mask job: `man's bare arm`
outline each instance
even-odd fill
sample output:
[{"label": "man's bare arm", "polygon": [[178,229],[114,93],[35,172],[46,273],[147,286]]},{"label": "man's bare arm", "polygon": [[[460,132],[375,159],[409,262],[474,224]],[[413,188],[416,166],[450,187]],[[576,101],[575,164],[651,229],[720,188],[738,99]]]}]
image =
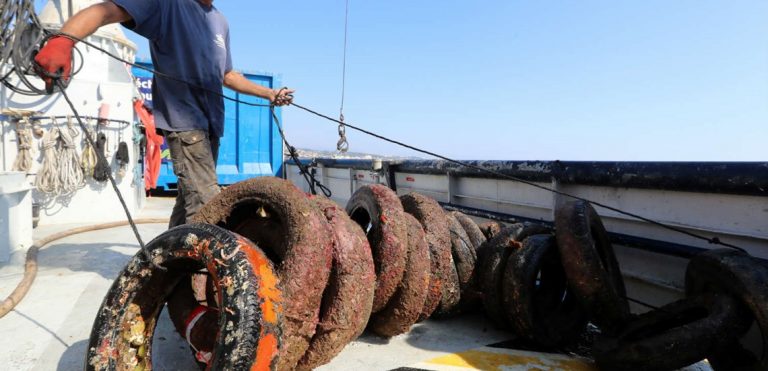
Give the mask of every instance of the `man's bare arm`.
[{"label": "man's bare arm", "polygon": [[61,32],[81,39],[94,33],[100,27],[110,24],[120,22],[126,22],[132,20],[131,16],[122,8],[110,1],[99,3],[82,10],[70,18],[62,27]]},{"label": "man's bare arm", "polygon": [[229,71],[224,77],[224,86],[241,93],[260,97],[268,100],[277,105],[285,105],[291,102],[290,96],[295,91],[286,89],[281,91],[279,96],[277,91],[252,82],[239,73],[234,71]]}]

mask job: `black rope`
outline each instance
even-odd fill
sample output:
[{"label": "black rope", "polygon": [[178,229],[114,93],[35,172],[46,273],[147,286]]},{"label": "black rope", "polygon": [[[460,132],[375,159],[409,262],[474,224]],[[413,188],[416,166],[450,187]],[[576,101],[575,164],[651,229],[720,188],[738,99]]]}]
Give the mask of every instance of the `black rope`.
[{"label": "black rope", "polygon": [[311,194],[317,195],[317,188],[319,188],[326,197],[330,198],[332,195],[332,191],[316,179],[314,173],[307,168],[301,161],[296,148],[289,144],[280,123],[280,122],[273,105],[269,107],[276,126],[284,144],[288,151],[289,156],[294,163],[299,169],[300,172],[309,186]]},{"label": "black rope", "polygon": [[511,180],[554,193],[560,195],[590,203],[601,208],[609,210],[676,232],[705,241],[709,243],[723,246],[746,252],[743,248],[724,242],[717,237],[707,237],[650,219],[633,213],[627,212],[611,206],[548,187],[539,184],[483,167],[460,161],[429,151],[380,135],[359,127],[338,120],[295,103],[291,103],[293,106],[320,117],[368,135],[415,151],[424,154],[438,158],[454,164],[473,169],[497,176],[506,179]]},{"label": "black rope", "polygon": [[[150,252],[145,245],[123,197],[111,172],[107,171],[106,174],[123,208],[129,223],[144,255],[148,262],[156,268],[164,271],[168,269],[158,265],[153,261],[152,256]],[[59,86],[60,92],[65,99],[74,115],[83,133],[89,133],[84,123],[80,118],[74,105],[66,92],[64,84],[57,78],[54,83]],[[96,150],[98,162],[108,163],[102,151]],[[90,135],[84,135],[89,145],[95,149],[98,148],[97,147]],[[101,133],[99,142],[103,145],[107,138],[104,138],[104,142],[101,141],[101,137],[104,133]]]},{"label": "black rope", "polygon": [[[746,252],[743,248],[724,242],[718,237],[708,237],[666,224],[598,202],[547,187],[522,179],[479,166],[460,161],[395,140],[333,118],[295,103],[291,103],[293,106],[320,117],[379,139],[431,156],[465,167],[474,169],[506,179],[514,181],[557,194],[590,203],[598,207],[640,220],[656,226],[714,244]],[[278,119],[271,105],[258,104],[241,101],[235,98],[228,97],[220,92],[213,91],[180,79],[128,61],[94,44],[71,35],[58,32],[51,35],[62,35],[83,43],[96,49],[119,61],[168,79],[183,83],[219,96],[224,99],[246,105],[271,108],[273,117]],[[311,184],[320,184],[300,163],[294,147],[288,144],[280,126],[278,125],[283,141],[286,145],[293,160],[301,170],[305,178]],[[324,193],[327,188],[322,186]],[[309,187],[314,191],[314,186]]]},{"label": "black rope", "polygon": [[[250,106],[261,107],[271,107],[271,104],[263,104],[246,102],[238,99],[227,96],[220,91],[215,91],[194,83],[185,80],[153,69],[136,63],[131,62],[114,54],[87,40],[79,38],[75,36],[58,31],[51,33],[45,40],[53,36],[63,36],[84,44],[100,51],[110,57],[121,62],[151,73],[156,77],[160,77],[169,80],[181,83],[204,92],[218,96],[226,100]],[[73,78],[75,74],[73,71],[72,76]]]}]

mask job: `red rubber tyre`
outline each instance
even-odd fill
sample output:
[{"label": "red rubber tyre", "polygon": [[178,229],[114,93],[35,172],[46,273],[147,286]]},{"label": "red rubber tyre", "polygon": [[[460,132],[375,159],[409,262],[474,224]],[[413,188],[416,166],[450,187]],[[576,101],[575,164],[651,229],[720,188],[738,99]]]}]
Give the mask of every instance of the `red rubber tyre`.
[{"label": "red rubber tyre", "polygon": [[523,240],[522,247],[510,253],[505,269],[502,288],[502,301],[509,321],[515,333],[545,347],[552,347],[566,344],[576,339],[585,330],[587,323],[587,315],[579,303],[569,291],[554,236],[549,234],[531,236]]},{"label": "red rubber tyre", "polygon": [[446,314],[458,304],[460,299],[460,291],[456,269],[452,257],[449,227],[449,223],[444,211],[434,199],[417,193],[411,193],[400,197],[404,210],[414,216],[420,223],[425,231],[430,250],[431,268],[431,274],[429,292],[419,320],[423,320],[430,317],[434,313],[439,314]]},{"label": "red rubber tyre", "polygon": [[562,261],[572,291],[578,298],[590,314],[590,318],[604,333],[615,334],[625,325],[630,315],[622,274],[607,233],[598,215],[589,203],[578,200],[566,203],[557,209],[555,217],[556,235]]},{"label": "red rubber tyre", "polygon": [[370,246],[362,229],[334,202],[322,196],[309,197],[326,217],[334,232],[333,267],[328,286],[324,292],[319,324],[309,347],[297,366],[297,370],[310,370],[329,362],[335,356],[351,341],[358,337],[364,331],[371,313],[376,277]]},{"label": "red rubber tyre", "polygon": [[405,218],[408,225],[408,261],[405,274],[396,293],[385,308],[371,317],[369,326],[374,333],[386,337],[391,337],[408,332],[412,325],[416,323],[420,316],[426,299],[430,280],[430,261],[429,248],[424,231],[420,223],[410,214],[405,214]]},{"label": "red rubber tyre", "polygon": [[285,302],[285,319],[279,369],[293,369],[304,354],[316,330],[322,298],[330,274],[332,259],[333,237],[332,231],[324,215],[309,200],[306,195],[289,181],[271,177],[252,178],[229,186],[210,201],[193,217],[193,221],[218,225],[244,236],[263,248],[276,266]]},{"label": "red rubber tyre", "polygon": [[386,186],[377,184],[364,186],[356,191],[346,205],[346,210],[351,219],[367,231],[367,236],[372,252],[377,278],[372,310],[373,314],[384,308],[395,292],[403,276],[407,259],[407,228],[404,218],[405,213],[396,194]]},{"label": "red rubber tyre", "polygon": [[[727,249],[717,249],[702,253],[691,259],[686,271],[686,294],[691,295],[698,295],[704,293],[718,293],[732,296],[748,309],[748,313],[744,316],[757,325],[763,336],[762,346],[761,350],[751,357],[752,362],[746,362],[748,358],[734,359],[739,356],[741,347],[737,344],[732,344],[725,347],[735,350],[731,352],[718,351],[710,355],[710,360],[713,365],[739,365],[739,370],[746,370],[755,369],[768,370],[768,264],[763,260],[755,258],[739,251]],[[728,368],[721,367],[718,371]]]},{"label": "red rubber tyre", "polygon": [[216,330],[208,335],[215,338],[207,370],[269,370],[277,367],[283,304],[277,278],[272,264],[263,252],[249,240],[215,226],[195,224],[181,226],[165,232],[146,245],[155,263],[168,269],[163,271],[150,264],[142,251],[135,255],[115,280],[99,310],[92,329],[85,362],[86,370],[151,369],[152,341],[157,319],[168,295],[180,280],[184,279],[188,283],[190,274],[206,267],[210,273],[218,290],[218,300],[226,310],[220,311]]}]

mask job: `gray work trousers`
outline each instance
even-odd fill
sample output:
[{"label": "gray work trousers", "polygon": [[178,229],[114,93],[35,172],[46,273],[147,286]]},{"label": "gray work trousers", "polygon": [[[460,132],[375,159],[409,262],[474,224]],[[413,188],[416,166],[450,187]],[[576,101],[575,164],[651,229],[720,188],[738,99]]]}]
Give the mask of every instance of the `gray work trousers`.
[{"label": "gray work trousers", "polygon": [[184,224],[206,203],[220,192],[217,179],[216,168],[219,146],[219,139],[216,135],[210,136],[207,131],[197,130],[190,131],[164,132],[165,138],[171,155],[174,173],[178,179],[178,192],[170,220],[169,228]]}]

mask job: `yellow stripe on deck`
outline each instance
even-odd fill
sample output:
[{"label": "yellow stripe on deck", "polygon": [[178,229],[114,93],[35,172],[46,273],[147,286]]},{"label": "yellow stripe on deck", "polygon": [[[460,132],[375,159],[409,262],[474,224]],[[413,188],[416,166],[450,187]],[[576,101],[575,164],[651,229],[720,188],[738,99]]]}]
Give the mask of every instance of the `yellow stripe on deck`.
[{"label": "yellow stripe on deck", "polygon": [[591,363],[583,359],[562,355],[507,349],[485,347],[443,356],[419,363],[410,367],[428,370],[446,371],[473,370],[505,371],[522,370],[553,371],[557,370],[570,371],[595,371],[596,369]]}]

